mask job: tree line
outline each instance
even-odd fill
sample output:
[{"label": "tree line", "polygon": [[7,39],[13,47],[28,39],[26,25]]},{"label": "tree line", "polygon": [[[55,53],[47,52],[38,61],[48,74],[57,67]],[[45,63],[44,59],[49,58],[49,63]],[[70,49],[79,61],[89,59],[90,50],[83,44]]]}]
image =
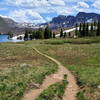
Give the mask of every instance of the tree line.
[{"label": "tree line", "polygon": [[26,29],[25,31],[24,40],[28,40],[37,39],[46,39],[55,38],[55,33],[52,33],[52,31],[49,27],[48,25],[45,29],[40,28],[37,30],[31,31],[33,30]]},{"label": "tree line", "polygon": [[80,25],[76,24],[76,28],[75,32],[76,36],[80,37],[93,36],[100,36],[100,18],[98,22],[90,23],[80,23]]}]

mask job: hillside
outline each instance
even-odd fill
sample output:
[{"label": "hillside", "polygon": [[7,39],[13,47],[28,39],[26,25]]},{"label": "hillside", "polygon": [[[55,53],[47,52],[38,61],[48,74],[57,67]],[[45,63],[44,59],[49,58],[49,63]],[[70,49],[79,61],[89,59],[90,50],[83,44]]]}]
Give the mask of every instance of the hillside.
[{"label": "hillside", "polygon": [[9,31],[10,29],[9,25],[7,24],[5,20],[1,17],[0,18],[0,31],[1,33],[5,33]]}]

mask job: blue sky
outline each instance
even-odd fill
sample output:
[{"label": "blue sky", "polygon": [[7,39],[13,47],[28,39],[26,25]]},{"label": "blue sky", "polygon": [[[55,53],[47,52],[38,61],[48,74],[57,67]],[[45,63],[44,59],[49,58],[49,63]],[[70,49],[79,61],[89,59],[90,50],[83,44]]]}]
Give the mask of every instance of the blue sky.
[{"label": "blue sky", "polygon": [[100,0],[0,0],[0,16],[7,17],[11,18],[18,22],[23,23],[21,22],[37,23],[42,23],[48,21],[50,21],[52,18],[53,17],[60,15],[75,15],[79,12],[94,12],[100,14]]}]

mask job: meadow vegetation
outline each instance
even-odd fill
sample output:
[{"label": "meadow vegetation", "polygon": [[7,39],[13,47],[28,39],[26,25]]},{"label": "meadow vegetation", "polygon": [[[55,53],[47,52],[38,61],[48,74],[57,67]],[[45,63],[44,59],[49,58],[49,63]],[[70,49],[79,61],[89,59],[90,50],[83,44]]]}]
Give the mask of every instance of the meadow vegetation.
[{"label": "meadow vegetation", "polygon": [[[79,85],[80,89],[79,93],[77,94],[78,100],[100,100],[100,50],[100,37],[85,37],[87,38],[69,39],[57,39],[37,40],[24,42],[14,43],[6,43],[0,44],[0,96],[0,100],[9,100],[6,98],[10,98],[10,100],[21,100],[22,97],[24,92],[30,89],[30,87],[35,88],[37,88],[37,84],[40,85],[45,77],[45,76],[53,73],[57,71],[57,66],[56,64],[35,52],[32,48],[34,47],[38,49],[40,51],[52,57],[53,57],[59,61],[74,74],[77,80],[77,84]],[[57,83],[51,86],[42,93],[40,95],[37,99],[38,100],[44,100],[43,97],[46,96],[51,96],[50,100],[56,100],[51,98],[59,97],[60,94],[62,96],[63,91],[61,94],[59,87],[63,86],[63,82]],[[57,90],[58,91],[60,92],[58,94]],[[52,94],[56,93],[55,94],[55,95]]]},{"label": "meadow vegetation", "polygon": [[31,89],[38,88],[39,88],[40,84],[42,84],[43,80],[46,76],[51,74],[57,71],[57,65],[50,60],[49,60],[35,52],[32,48],[28,46],[23,44],[7,43],[2,43],[4,44],[0,44],[0,100],[22,100],[24,93]]},{"label": "meadow vegetation", "polygon": [[40,94],[40,96],[35,100],[61,100],[63,98],[64,92],[66,88],[67,84],[67,80],[65,79],[60,82],[58,82],[50,86]]},{"label": "meadow vegetation", "polygon": [[[100,50],[100,37],[97,37],[93,38],[86,38],[72,39],[64,40],[66,39],[61,40],[59,39],[52,41],[54,40],[47,40],[43,42],[45,43],[41,45],[43,46],[37,46],[38,49],[42,52],[46,53],[46,54],[51,56],[58,60],[65,66],[70,70],[72,71],[72,72],[75,76],[77,80],[77,82],[80,87],[80,92],[76,95],[78,96],[78,100],[99,100],[100,98],[100,87],[99,89],[100,83]],[[64,41],[63,43],[61,42]],[[71,42],[68,42],[69,41]]]}]

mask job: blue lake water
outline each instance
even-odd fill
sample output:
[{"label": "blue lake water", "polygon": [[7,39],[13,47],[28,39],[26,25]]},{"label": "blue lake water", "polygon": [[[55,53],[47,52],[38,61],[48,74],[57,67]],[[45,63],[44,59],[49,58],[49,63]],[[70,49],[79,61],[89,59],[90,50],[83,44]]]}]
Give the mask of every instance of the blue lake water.
[{"label": "blue lake water", "polygon": [[0,35],[0,42],[19,42],[24,40],[11,39],[8,39],[8,35]]}]

